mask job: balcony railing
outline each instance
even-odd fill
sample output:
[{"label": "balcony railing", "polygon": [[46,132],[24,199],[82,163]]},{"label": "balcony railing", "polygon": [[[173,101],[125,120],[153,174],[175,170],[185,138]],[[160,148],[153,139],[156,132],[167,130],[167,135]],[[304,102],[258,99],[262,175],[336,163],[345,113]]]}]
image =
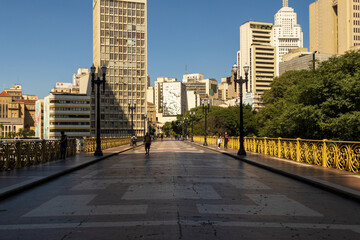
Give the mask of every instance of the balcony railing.
[{"label": "balcony railing", "polygon": [[[11,140],[0,141],[0,171],[5,171],[43,163],[60,159],[60,140]],[[68,139],[67,156],[72,156],[76,154],[76,143],[75,139]]]},{"label": "balcony railing", "polygon": [[[245,149],[250,152],[268,155],[304,163],[347,171],[357,173],[360,171],[360,142],[337,141],[323,140],[308,140],[297,138],[299,139],[271,138],[245,137],[244,144]],[[229,139],[228,148],[239,149],[239,137],[234,137]],[[207,137],[208,144],[217,145],[217,141],[218,137]],[[199,142],[204,142],[204,137],[194,137],[194,141]],[[224,142],[223,140],[222,146],[224,146]]]}]

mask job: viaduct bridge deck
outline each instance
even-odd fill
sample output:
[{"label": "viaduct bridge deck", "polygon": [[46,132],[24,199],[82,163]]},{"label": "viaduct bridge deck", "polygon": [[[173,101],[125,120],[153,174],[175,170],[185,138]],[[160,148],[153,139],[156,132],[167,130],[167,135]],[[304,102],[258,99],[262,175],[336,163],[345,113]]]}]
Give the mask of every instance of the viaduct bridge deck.
[{"label": "viaduct bridge deck", "polygon": [[[351,199],[331,193],[302,182],[235,159],[229,156],[192,144],[179,141],[157,141],[152,144],[150,155],[146,156],[143,147],[134,148],[119,154],[116,153],[129,147],[125,146],[104,151],[106,159],[101,160],[85,154],[70,159],[65,163],[60,161],[0,175],[0,194],[3,198],[0,204],[0,239],[171,239],[360,239],[360,202],[354,198],[359,191],[359,175],[329,169],[324,171],[315,166],[299,167],[286,161],[280,162],[256,155],[249,155],[248,159],[278,168],[291,174],[311,176],[311,180],[338,186],[353,194]],[[23,191],[27,184],[37,184],[36,180],[44,183]],[[85,167],[81,166],[92,161],[97,161]],[[62,177],[51,179],[57,174]]]}]

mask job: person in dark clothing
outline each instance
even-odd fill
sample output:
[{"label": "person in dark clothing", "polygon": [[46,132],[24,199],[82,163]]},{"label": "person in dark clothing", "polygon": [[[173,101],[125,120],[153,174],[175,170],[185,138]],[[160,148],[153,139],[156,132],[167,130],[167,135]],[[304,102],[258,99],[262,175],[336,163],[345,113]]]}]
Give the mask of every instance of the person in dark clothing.
[{"label": "person in dark clothing", "polygon": [[67,142],[67,135],[64,134],[64,131],[61,131],[60,149],[60,158],[65,160],[66,158]]},{"label": "person in dark clothing", "polygon": [[148,132],[147,132],[144,138],[145,148],[146,153],[144,154],[149,155],[150,148],[151,142],[151,137]]},{"label": "person in dark clothing", "polygon": [[225,132],[224,139],[224,148],[227,149],[228,148],[228,144],[229,138],[227,132]]}]

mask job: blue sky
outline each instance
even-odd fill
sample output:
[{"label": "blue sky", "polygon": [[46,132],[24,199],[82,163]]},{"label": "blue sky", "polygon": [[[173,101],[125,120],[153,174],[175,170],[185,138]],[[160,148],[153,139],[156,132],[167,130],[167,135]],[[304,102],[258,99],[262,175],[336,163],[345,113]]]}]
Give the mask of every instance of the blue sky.
[{"label": "blue sky", "polygon": [[[10,1],[0,0],[0,90],[7,88],[16,83],[23,85],[23,92],[27,94],[35,94],[42,98],[47,95],[56,82],[71,82],[73,73],[79,68],[89,68],[92,64],[92,0],[22,0]],[[282,7],[282,0],[224,0],[220,1],[210,0],[148,0],[148,72],[152,83],[159,76],[175,77],[181,80],[187,66],[189,73],[203,73],[206,78],[214,78],[220,81],[222,77],[229,75],[232,66],[236,60],[236,52],[239,48],[239,28],[241,24],[249,20],[269,22],[273,23],[274,14]],[[304,34],[304,47],[309,47],[309,4],[316,0],[289,0],[289,5],[294,8],[298,15],[298,22],[302,26]]]}]

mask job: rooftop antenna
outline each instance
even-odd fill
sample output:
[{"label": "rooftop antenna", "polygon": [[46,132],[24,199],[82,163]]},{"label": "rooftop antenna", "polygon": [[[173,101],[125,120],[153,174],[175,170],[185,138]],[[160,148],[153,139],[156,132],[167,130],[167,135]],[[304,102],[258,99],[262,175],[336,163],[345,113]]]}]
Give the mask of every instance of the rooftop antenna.
[{"label": "rooftop antenna", "polygon": [[185,69],[185,75],[189,74],[188,73],[188,66],[186,64]]}]

